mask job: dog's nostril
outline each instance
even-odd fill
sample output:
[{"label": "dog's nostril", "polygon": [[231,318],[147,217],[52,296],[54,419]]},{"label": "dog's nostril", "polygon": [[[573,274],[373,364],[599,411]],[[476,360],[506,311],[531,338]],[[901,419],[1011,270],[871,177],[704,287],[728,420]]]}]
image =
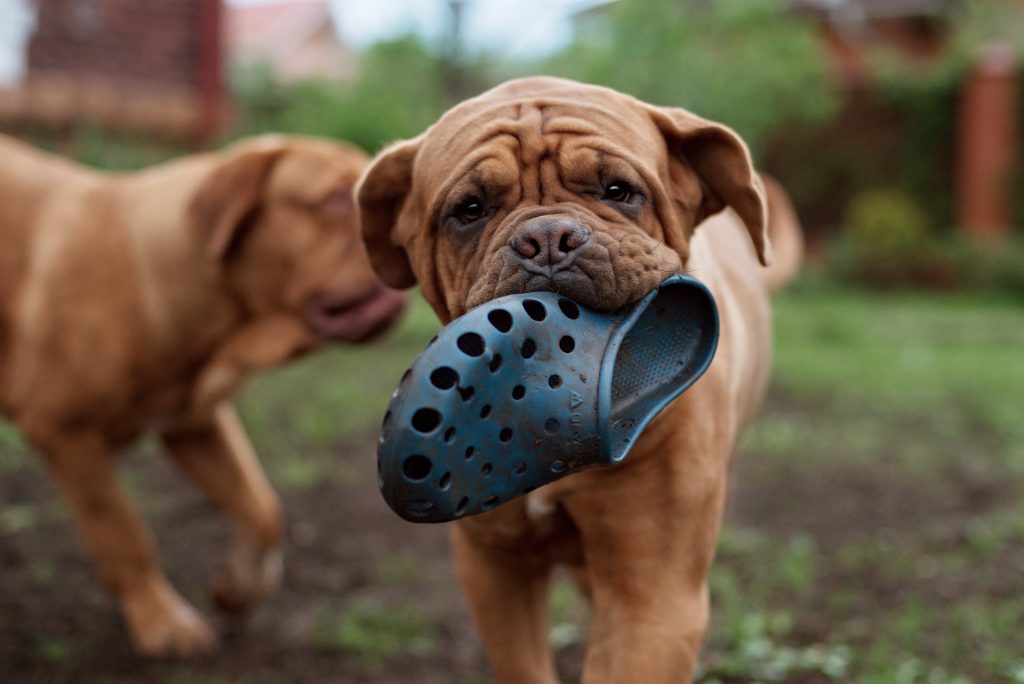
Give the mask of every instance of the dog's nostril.
[{"label": "dog's nostril", "polygon": [[542,250],[541,244],[536,238],[533,233],[528,231],[522,231],[513,236],[508,245],[521,257],[527,259],[533,259],[540,255]]},{"label": "dog's nostril", "polygon": [[590,235],[588,230],[577,225],[574,225],[561,235],[558,247],[562,253],[567,254],[583,246],[588,242]]}]

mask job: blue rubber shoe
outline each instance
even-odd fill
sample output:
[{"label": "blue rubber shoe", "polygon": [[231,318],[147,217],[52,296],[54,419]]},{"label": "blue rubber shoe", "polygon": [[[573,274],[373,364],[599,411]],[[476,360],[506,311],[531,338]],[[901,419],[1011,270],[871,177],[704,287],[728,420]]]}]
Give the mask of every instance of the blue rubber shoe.
[{"label": "blue rubber shoe", "polygon": [[613,313],[594,313],[555,293],[543,292],[506,296],[476,307],[441,330],[406,372],[394,394],[382,424],[378,454],[378,484],[387,503],[399,516],[414,522],[442,522],[482,512],[586,467],[621,463],[648,422],[703,374],[714,356],[718,337],[718,314],[713,297],[704,285],[689,277],[677,274],[630,306]]}]

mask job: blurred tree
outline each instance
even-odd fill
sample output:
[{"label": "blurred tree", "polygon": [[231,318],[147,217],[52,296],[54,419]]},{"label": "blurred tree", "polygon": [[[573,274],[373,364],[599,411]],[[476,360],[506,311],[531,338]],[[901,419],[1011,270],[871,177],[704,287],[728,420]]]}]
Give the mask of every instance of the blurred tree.
[{"label": "blurred tree", "polygon": [[351,83],[317,80],[310,80],[286,86],[275,83],[267,70],[251,69],[237,74],[234,83],[235,95],[246,118],[239,135],[267,131],[291,132],[332,137],[350,141],[369,151],[375,151],[389,142],[418,134],[437,118],[447,105],[440,57],[414,35],[377,43],[361,56],[359,79]]},{"label": "blurred tree", "polygon": [[442,70],[442,80],[448,101],[453,104],[470,96],[466,65],[463,53],[463,37],[464,15],[467,4],[466,0],[446,0],[448,15],[448,20],[442,46],[444,53],[440,61],[440,66]]},{"label": "blurred tree", "polygon": [[545,66],[553,73],[615,88],[656,104],[685,107],[701,115],[735,127],[755,151],[770,133],[787,124],[798,125],[825,119],[835,112],[839,98],[829,83],[825,56],[811,25],[787,12],[784,0],[621,0],[606,8],[607,16],[580,23],[575,43]]}]

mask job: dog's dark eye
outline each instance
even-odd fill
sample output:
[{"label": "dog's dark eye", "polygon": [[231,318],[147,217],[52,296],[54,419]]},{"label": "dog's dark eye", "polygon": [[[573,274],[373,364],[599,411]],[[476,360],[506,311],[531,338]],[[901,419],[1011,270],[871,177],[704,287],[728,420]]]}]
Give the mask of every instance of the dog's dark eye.
[{"label": "dog's dark eye", "polygon": [[459,221],[465,225],[473,223],[484,217],[486,210],[483,201],[479,198],[474,196],[463,199],[453,208],[452,215]]},{"label": "dog's dark eye", "polygon": [[635,194],[635,189],[629,184],[624,181],[614,181],[606,186],[602,198],[604,200],[619,203],[629,203]]}]

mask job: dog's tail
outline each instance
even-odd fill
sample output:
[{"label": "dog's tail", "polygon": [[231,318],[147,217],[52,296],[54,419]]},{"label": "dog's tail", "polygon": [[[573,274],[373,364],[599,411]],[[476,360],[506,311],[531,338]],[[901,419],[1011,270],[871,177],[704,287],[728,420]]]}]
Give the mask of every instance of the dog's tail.
[{"label": "dog's tail", "polygon": [[761,174],[768,207],[769,238],[772,244],[773,264],[762,271],[770,291],[776,292],[790,282],[799,272],[803,255],[803,236],[798,217],[786,192],[778,182],[769,176]]}]

